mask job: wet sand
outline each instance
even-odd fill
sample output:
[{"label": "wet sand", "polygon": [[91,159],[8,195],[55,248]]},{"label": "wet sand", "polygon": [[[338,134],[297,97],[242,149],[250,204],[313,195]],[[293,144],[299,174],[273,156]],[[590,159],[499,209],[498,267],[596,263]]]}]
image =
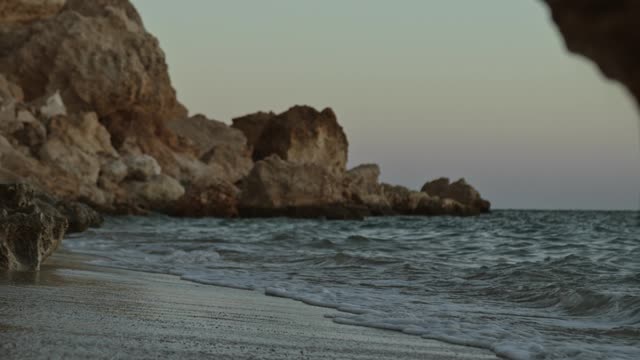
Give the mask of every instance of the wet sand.
[{"label": "wet sand", "polygon": [[261,293],[189,283],[174,276],[104,268],[86,265],[80,256],[57,252],[38,273],[0,273],[0,359],[121,359],[125,358],[218,359],[444,359],[497,359],[491,352],[447,344],[389,331],[336,324],[324,315],[338,313],[330,309],[314,307],[291,300],[265,296]]}]

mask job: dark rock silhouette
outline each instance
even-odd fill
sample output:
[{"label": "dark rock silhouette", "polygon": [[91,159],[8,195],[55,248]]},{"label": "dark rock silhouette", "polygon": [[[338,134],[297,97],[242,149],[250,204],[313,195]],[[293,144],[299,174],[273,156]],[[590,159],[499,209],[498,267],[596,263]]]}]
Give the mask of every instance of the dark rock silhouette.
[{"label": "dark rock silhouette", "polygon": [[552,17],[565,40],[566,45],[569,51],[582,55],[592,60],[597,64],[604,75],[620,82],[626,86],[635,98],[637,103],[640,103],[640,29],[637,25],[640,20],[640,2],[633,0],[545,0],[551,11]]}]

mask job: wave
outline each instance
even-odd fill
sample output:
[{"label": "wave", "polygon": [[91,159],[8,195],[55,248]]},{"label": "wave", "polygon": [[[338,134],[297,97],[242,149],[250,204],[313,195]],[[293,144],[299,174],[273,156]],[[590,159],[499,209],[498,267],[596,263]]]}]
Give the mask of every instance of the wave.
[{"label": "wave", "polygon": [[335,223],[323,221],[179,219],[163,218],[109,218],[104,227],[65,240],[65,246],[74,251],[103,256],[102,264],[139,270],[171,273],[189,281],[212,285],[262,291],[267,295],[291,298],[312,305],[337,309],[344,312],[332,318],[336,323],[382,328],[452,343],[487,348],[508,359],[639,359],[640,349],[636,346],[640,333],[640,264],[638,260],[637,228],[627,213],[505,211],[474,219],[405,217],[372,219],[363,222]]}]

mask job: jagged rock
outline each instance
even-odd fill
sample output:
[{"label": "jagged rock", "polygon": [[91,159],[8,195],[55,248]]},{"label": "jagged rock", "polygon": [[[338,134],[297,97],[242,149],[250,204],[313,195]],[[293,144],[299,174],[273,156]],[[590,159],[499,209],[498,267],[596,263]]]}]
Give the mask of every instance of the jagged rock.
[{"label": "jagged rock", "polygon": [[66,0],[3,0],[0,3],[0,24],[4,23],[19,22],[26,22],[49,17],[58,13],[66,3]]},{"label": "jagged rock", "polygon": [[440,178],[425,184],[421,190],[423,192],[428,194],[433,197],[438,197],[442,199],[450,199],[470,208],[471,209],[478,209],[475,211],[482,213],[490,212],[491,203],[482,198],[477,190],[467,183],[465,179],[461,179],[451,184],[449,178]]},{"label": "jagged rock", "polygon": [[195,148],[197,157],[207,164],[219,166],[220,172],[219,178],[224,178],[233,183],[239,180],[248,174],[252,167],[253,163],[247,144],[247,140],[242,132],[218,121],[208,119],[202,115],[197,115],[186,119],[170,121],[168,125],[171,130],[178,135],[189,140]]},{"label": "jagged rock", "polygon": [[303,164],[284,161],[275,154],[265,159],[257,162],[251,172],[242,182],[239,205],[242,216],[264,216],[271,214],[278,216],[283,216],[289,213],[294,213],[293,209],[327,209],[345,204],[344,189],[342,178],[330,172],[325,168],[315,164]]},{"label": "jagged rock", "polygon": [[247,145],[252,153],[253,153],[255,146],[258,142],[265,128],[274,117],[278,116],[272,112],[259,112],[232,119],[232,127],[242,131],[247,140]]},{"label": "jagged rock", "polygon": [[203,187],[197,186],[193,186],[188,189],[184,196],[179,199],[172,207],[169,211],[171,215],[183,217],[216,217],[229,218],[238,216],[238,203],[239,189],[229,182],[223,181],[214,181]]},{"label": "jagged rock", "polygon": [[638,40],[640,36],[640,29],[637,25],[640,18],[640,2],[633,0],[544,0],[550,7],[552,16],[565,40],[569,51],[583,55],[596,63],[607,77],[617,80],[626,86],[635,97],[636,101],[640,104],[640,44]]},{"label": "jagged rock", "polygon": [[0,71],[24,90],[25,101],[30,102],[59,92],[68,114],[91,111],[97,113],[99,119],[109,130],[114,146],[118,149],[126,142],[133,143],[142,153],[151,155],[159,161],[166,173],[176,177],[182,176],[173,152],[186,151],[172,132],[166,128],[165,123],[169,119],[186,117],[186,110],[177,100],[169,76],[164,54],[160,48],[156,38],[147,33],[137,12],[128,0],[69,0],[64,8],[53,17],[20,25],[0,25]]},{"label": "jagged rock", "polygon": [[0,185],[0,270],[38,270],[41,264],[60,244],[68,226],[68,222],[66,218],[58,213],[53,207],[43,203],[38,204],[34,201],[35,191],[31,186],[24,184],[14,184],[12,185]]},{"label": "jagged rock", "polygon": [[142,182],[147,181],[161,174],[161,168],[156,159],[148,155],[128,155],[122,159],[128,170],[127,178]]},{"label": "jagged rock", "polygon": [[412,215],[416,214],[416,210],[421,202],[429,201],[429,195],[419,192],[410,190],[405,187],[392,185],[383,183],[382,186],[383,193],[386,200],[390,207],[399,214]]},{"label": "jagged rock", "polygon": [[40,159],[57,167],[84,184],[95,185],[98,179],[101,167],[100,156],[118,156],[116,151],[111,145],[109,132],[99,123],[95,113],[87,113],[74,117],[58,116],[49,121],[48,131],[49,135],[46,142],[39,151]]},{"label": "jagged rock", "polygon": [[320,112],[308,106],[296,106],[283,113],[275,116],[263,113],[256,114],[234,119],[234,127],[244,132],[253,151],[253,160],[258,161],[264,159],[274,154],[287,161],[303,164],[313,164],[324,167],[334,174],[343,174],[347,162],[348,142],[342,127],[338,124],[334,111],[328,108]]},{"label": "jagged rock", "polygon": [[380,172],[379,166],[375,164],[363,164],[352,169],[347,172],[345,178],[345,182],[350,198],[353,203],[365,205],[371,208],[377,208],[379,211],[390,206],[384,195],[383,188],[379,182]]},{"label": "jagged rock", "polygon": [[[28,101],[59,91],[68,111],[75,112],[93,110],[101,117],[108,117],[113,114],[138,112],[170,119],[179,106],[168,73],[164,55],[156,39],[145,30],[136,11],[128,1],[107,0],[97,1],[71,0],[58,15],[52,18],[18,27],[4,27],[0,33],[0,41],[4,46],[0,52],[0,72],[7,74],[22,87]],[[27,41],[15,41],[22,38]]]}]

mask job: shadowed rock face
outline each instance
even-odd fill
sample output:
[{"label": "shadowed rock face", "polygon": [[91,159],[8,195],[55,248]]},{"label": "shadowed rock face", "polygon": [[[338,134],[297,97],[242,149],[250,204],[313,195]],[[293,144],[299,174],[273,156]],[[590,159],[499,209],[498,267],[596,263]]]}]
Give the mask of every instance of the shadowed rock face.
[{"label": "shadowed rock face", "polygon": [[0,270],[38,270],[41,264],[60,244],[68,226],[68,220],[47,203],[36,201],[34,189],[27,185],[17,184],[15,185],[0,185]]},{"label": "shadowed rock face", "polygon": [[336,174],[344,173],[346,169],[348,146],[347,138],[342,128],[338,123],[335,113],[329,107],[320,112],[308,106],[296,106],[277,116],[272,113],[258,113],[233,120],[233,127],[243,131],[248,140],[249,147],[253,149],[253,157],[254,161],[262,160],[274,154],[287,161],[304,164],[315,164],[323,167]]},{"label": "shadowed rock face", "polygon": [[168,126],[174,133],[190,142],[199,160],[216,167],[219,173],[218,177],[234,183],[248,174],[253,165],[250,152],[247,146],[247,140],[243,132],[218,121],[209,119],[202,115],[198,115],[185,119],[178,119],[168,122]]},{"label": "shadowed rock face", "polygon": [[594,61],[599,67],[605,76],[620,82],[627,87],[638,102],[640,102],[640,25],[640,2],[635,0],[545,0],[551,10],[552,17],[564,38],[569,51],[582,55]]}]

